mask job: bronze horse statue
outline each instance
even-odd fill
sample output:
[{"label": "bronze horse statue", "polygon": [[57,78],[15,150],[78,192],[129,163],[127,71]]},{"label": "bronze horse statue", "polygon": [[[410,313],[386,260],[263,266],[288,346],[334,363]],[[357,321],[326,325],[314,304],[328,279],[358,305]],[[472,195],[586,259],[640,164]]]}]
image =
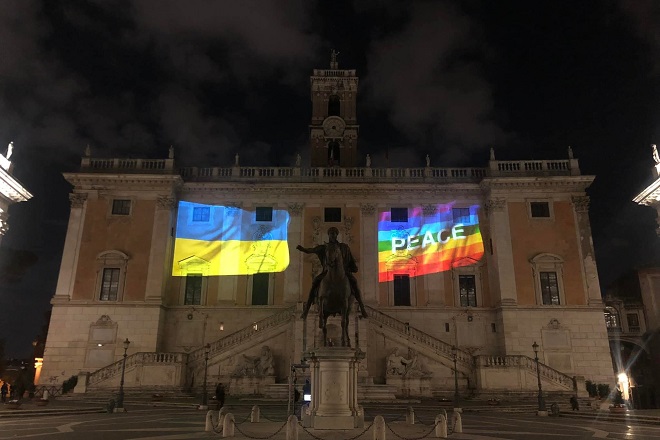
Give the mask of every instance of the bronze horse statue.
[{"label": "bronze horse statue", "polygon": [[352,302],[351,297],[351,288],[344,267],[343,257],[338,243],[327,243],[325,250],[325,256],[326,274],[319,285],[318,296],[319,327],[323,332],[323,340],[324,346],[328,346],[327,329],[327,320],[329,316],[334,316],[338,314],[341,316],[341,327],[342,331],[341,340],[341,347],[350,347],[350,341],[348,328]]}]

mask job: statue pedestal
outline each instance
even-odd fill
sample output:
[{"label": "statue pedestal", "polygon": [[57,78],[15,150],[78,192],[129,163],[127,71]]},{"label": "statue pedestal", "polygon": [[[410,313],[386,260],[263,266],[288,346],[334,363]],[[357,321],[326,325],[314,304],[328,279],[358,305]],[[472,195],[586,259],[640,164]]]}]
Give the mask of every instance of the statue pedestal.
[{"label": "statue pedestal", "polygon": [[364,426],[364,413],[357,403],[357,383],[358,365],[363,354],[347,347],[321,347],[309,352],[308,360],[311,366],[311,387],[312,399],[309,405],[303,410],[303,426],[318,429],[352,429]]},{"label": "statue pedestal", "polygon": [[394,385],[397,389],[397,395],[403,397],[432,397],[431,386],[431,378],[426,376],[422,377],[408,377],[401,375],[386,375],[386,381],[387,385]]},{"label": "statue pedestal", "polygon": [[232,394],[239,395],[259,395],[264,394],[264,391],[267,385],[275,384],[275,376],[264,376],[262,377],[254,376],[231,377],[229,388]]}]

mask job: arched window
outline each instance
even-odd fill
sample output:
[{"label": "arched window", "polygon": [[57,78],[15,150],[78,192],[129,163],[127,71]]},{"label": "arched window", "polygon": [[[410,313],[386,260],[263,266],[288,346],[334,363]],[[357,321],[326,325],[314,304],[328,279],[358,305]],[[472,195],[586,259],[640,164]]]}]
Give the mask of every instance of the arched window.
[{"label": "arched window", "polygon": [[328,106],[328,116],[340,116],[340,99],[338,95],[332,95],[329,97]]},{"label": "arched window", "polygon": [[340,161],[340,146],[338,141],[331,141],[328,145],[328,162],[330,166],[339,165]]},{"label": "arched window", "polygon": [[606,325],[608,331],[620,331],[621,325],[618,311],[613,307],[608,306],[604,310],[604,314]]}]

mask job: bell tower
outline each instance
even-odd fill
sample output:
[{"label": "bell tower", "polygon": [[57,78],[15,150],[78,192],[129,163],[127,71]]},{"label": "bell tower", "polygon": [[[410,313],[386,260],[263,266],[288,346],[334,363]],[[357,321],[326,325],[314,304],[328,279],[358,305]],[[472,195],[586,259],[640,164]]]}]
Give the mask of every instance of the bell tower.
[{"label": "bell tower", "polygon": [[326,167],[331,166],[352,167],[357,166],[357,141],[359,128],[356,117],[356,100],[358,81],[355,70],[339,70],[337,59],[339,52],[332,50],[331,55],[330,69],[314,69],[313,74],[310,78],[311,86],[312,116],[310,127],[311,167]]}]

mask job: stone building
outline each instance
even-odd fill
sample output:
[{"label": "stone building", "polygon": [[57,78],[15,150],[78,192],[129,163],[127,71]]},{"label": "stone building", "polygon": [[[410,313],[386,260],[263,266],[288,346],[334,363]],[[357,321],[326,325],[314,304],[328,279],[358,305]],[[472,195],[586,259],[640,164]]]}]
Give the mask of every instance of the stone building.
[{"label": "stone building", "polygon": [[646,268],[636,270],[617,279],[608,289],[605,299],[605,319],[609,337],[614,369],[618,376],[624,374],[619,380],[619,387],[630,390],[627,396],[632,406],[638,409],[657,408],[660,401],[660,373],[657,366],[660,362],[660,344],[658,340],[660,329],[660,310],[657,305],[657,291],[660,284],[660,268]]},{"label": "stone building", "polygon": [[0,242],[7,231],[9,227],[9,216],[8,211],[10,206],[16,203],[29,200],[32,196],[13,175],[13,164],[10,159],[13,151],[13,142],[9,144],[5,155],[0,154]]},{"label": "stone building", "polygon": [[[320,341],[314,310],[305,321],[300,316],[314,277],[322,269],[317,257],[296,251],[296,244],[311,247],[325,243],[329,226],[339,228],[339,240],[349,245],[358,266],[357,278],[369,318],[351,320],[352,343],[365,353],[359,368],[360,398],[390,398],[396,395],[432,396],[453,393],[455,370],[461,393],[536,392],[537,372],[532,345],[537,341],[543,390],[572,392],[584,379],[612,383],[613,375],[591,235],[585,191],[595,177],[582,175],[570,149],[567,160],[497,161],[492,150],[487,166],[464,168],[426,166],[415,168],[381,168],[358,154],[357,79],[355,70],[341,70],[333,59],[330,69],[315,69],[311,77],[310,166],[302,164],[299,157],[291,167],[252,167],[241,163],[238,153],[232,166],[177,168],[172,150],[167,160],[83,158],[79,172],[64,174],[73,187],[69,222],[44,359],[41,384],[57,383],[80,373],[78,391],[118,385],[125,340],[130,340],[126,362],[126,388],[199,387],[208,357],[207,381],[229,383],[229,393],[283,394],[291,367]],[[329,323],[329,337],[337,341],[338,321]]]}]

